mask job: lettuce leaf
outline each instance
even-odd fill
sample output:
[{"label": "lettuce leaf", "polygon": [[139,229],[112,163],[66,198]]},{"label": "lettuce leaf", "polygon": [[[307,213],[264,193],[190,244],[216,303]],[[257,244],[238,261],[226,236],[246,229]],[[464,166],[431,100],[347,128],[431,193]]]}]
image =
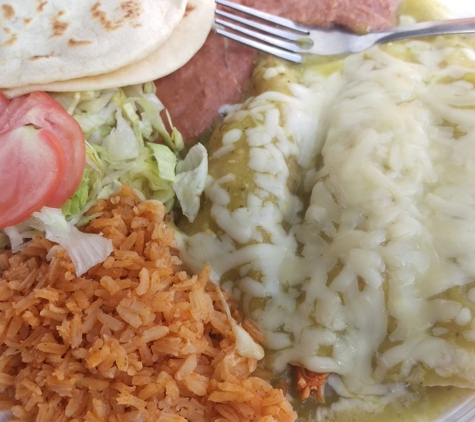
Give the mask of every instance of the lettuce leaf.
[{"label": "lettuce leaf", "polygon": [[191,223],[197,216],[200,206],[200,197],[204,190],[208,173],[208,157],[206,148],[201,144],[197,144],[191,148],[184,160],[179,162],[177,166],[177,175],[173,187],[181,206],[183,213]]},{"label": "lettuce leaf", "polygon": [[174,182],[175,180],[175,168],[177,163],[177,159],[170,149],[164,145],[160,144],[149,144],[148,147],[152,150],[153,156],[158,163],[159,175],[162,179],[167,181]]},{"label": "lettuce leaf", "polygon": [[43,207],[41,211],[33,213],[33,218],[30,222],[33,227],[45,233],[45,237],[49,240],[57,243],[66,250],[75,267],[76,275],[79,276],[85,273],[93,266],[104,261],[113,251],[112,241],[98,234],[84,233],[78,230],[72,222],[68,222],[60,210],[55,208]]}]

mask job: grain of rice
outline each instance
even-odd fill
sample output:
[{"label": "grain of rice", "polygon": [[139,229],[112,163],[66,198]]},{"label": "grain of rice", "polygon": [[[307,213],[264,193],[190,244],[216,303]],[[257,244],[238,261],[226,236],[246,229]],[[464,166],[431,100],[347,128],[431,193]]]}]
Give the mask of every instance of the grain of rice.
[{"label": "grain of rice", "polygon": [[155,395],[164,391],[164,387],[161,385],[157,383],[150,383],[144,387],[138,394],[139,398],[146,401],[147,400],[154,395]]},{"label": "grain of rice", "polygon": [[106,405],[103,401],[99,399],[93,398],[93,411],[96,416],[101,419],[103,419],[107,417],[107,410]]},{"label": "grain of rice", "polygon": [[[89,212],[102,215],[83,228],[87,232],[101,233],[113,241],[114,251],[111,256],[79,278],[75,277],[72,263],[63,249],[41,237],[34,239],[23,251],[16,254],[7,251],[0,255],[0,392],[0,406],[11,409],[15,418],[22,421],[35,421],[187,422],[230,421],[291,422],[297,417],[281,390],[272,388],[267,382],[251,376],[257,367],[257,360],[242,357],[237,353],[233,331],[214,286],[209,280],[209,267],[197,276],[190,276],[182,270],[180,259],[175,255],[176,247],[172,229],[164,223],[165,207],[155,201],[138,202],[132,189],[124,185],[123,191],[108,201],[101,200]],[[255,339],[263,339],[258,329],[243,322]]]},{"label": "grain of rice", "polygon": [[137,295],[141,296],[148,292],[149,291],[150,285],[150,276],[149,272],[146,268],[142,268],[140,271],[139,276],[140,282],[136,290]]},{"label": "grain of rice", "polygon": [[108,290],[111,295],[118,293],[121,289],[117,282],[109,276],[103,276],[102,278],[101,276],[100,284]]},{"label": "grain of rice", "polygon": [[38,270],[32,270],[28,275],[19,285],[18,288],[18,290],[23,290],[31,287],[31,286],[34,282],[38,274]]},{"label": "grain of rice", "polygon": [[197,359],[196,354],[192,354],[185,359],[183,363],[176,372],[175,375],[175,379],[179,381],[183,381],[187,375],[191,374],[195,369],[197,365]]},{"label": "grain of rice", "polygon": [[187,388],[192,392],[198,396],[205,396],[207,393],[207,384],[208,378],[200,375],[196,373],[191,373],[186,375],[184,379],[184,383]]},{"label": "grain of rice", "polygon": [[116,318],[101,311],[97,313],[97,316],[98,320],[112,331],[119,331],[123,329],[125,325],[124,322],[123,322]]},{"label": "grain of rice", "polygon": [[165,336],[169,333],[169,328],[165,326],[157,326],[148,329],[143,332],[141,337],[140,340],[141,343],[148,343],[159,339]]},{"label": "grain of rice", "polygon": [[158,420],[157,422],[187,422],[187,420],[180,416],[167,414],[162,414]]},{"label": "grain of rice", "polygon": [[67,349],[65,345],[63,345],[52,343],[41,343],[37,345],[37,349],[43,352],[52,354],[53,355],[60,355],[64,354]]},{"label": "grain of rice", "polygon": [[59,300],[60,295],[60,291],[59,291],[48,286],[44,288],[40,289],[35,289],[34,293],[34,297],[38,298],[42,298],[52,302]]},{"label": "grain of rice", "polygon": [[134,246],[136,242],[138,237],[138,233],[134,231],[134,232],[131,233],[127,238],[120,246],[120,250],[131,250],[133,246]]},{"label": "grain of rice", "polygon": [[43,309],[40,313],[40,315],[46,319],[48,319],[48,318],[59,322],[63,321],[65,316],[65,313],[61,312],[60,313],[53,311],[49,309]]},{"label": "grain of rice", "polygon": [[0,270],[5,271],[10,268],[10,263],[9,265],[8,257],[7,253],[3,253],[1,254],[0,255]]},{"label": "grain of rice", "polygon": [[82,341],[83,327],[82,322],[79,315],[77,313],[73,318],[71,322],[70,337],[70,344],[72,348],[76,348],[80,345]]},{"label": "grain of rice", "polygon": [[1,373],[0,376],[0,390],[2,391],[7,387],[13,385],[14,379],[15,378],[11,375],[5,373]]},{"label": "grain of rice", "polygon": [[142,325],[142,322],[139,315],[137,313],[133,312],[126,306],[122,305],[118,305],[116,309],[119,315],[124,321],[132,326],[132,327],[137,328]]}]

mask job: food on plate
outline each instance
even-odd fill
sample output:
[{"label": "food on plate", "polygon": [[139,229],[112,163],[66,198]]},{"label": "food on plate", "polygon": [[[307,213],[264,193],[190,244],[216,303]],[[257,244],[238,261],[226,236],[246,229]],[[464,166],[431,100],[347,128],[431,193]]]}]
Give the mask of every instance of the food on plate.
[{"label": "food on plate", "polygon": [[[266,337],[266,363],[277,373],[284,373],[290,363],[317,373],[330,373],[326,382],[328,405],[307,409],[309,417],[324,421],[345,409],[375,411],[393,402],[414,403],[421,385],[475,388],[473,329],[475,274],[472,267],[475,255],[472,239],[474,230],[473,137],[474,80],[473,39],[458,36],[400,42],[372,48],[365,53],[329,59],[313,58],[301,67],[269,58],[262,60],[254,72],[251,97],[241,104],[224,108],[224,121],[214,130],[209,145],[209,175],[200,212],[192,223],[179,223],[186,235],[179,237],[183,260],[195,271],[209,264],[214,279],[219,280],[227,291],[240,301],[244,314],[252,319]],[[303,413],[305,406],[296,405]]]},{"label": "food on plate", "polygon": [[238,102],[246,92],[257,55],[257,51],[241,44],[230,42],[212,31],[208,37],[205,44],[189,62],[171,74],[156,80],[157,94],[170,114],[173,123],[188,143],[193,142],[209,128],[218,115],[221,106]]},{"label": "food on plate", "polygon": [[42,206],[60,207],[74,194],[82,179],[85,166],[85,146],[83,132],[77,121],[68,114],[61,105],[44,92],[37,92],[24,96],[18,97],[9,102],[4,102],[3,110],[0,115],[0,156],[2,173],[0,177],[0,183],[2,195],[0,199],[0,228],[17,224],[27,219],[35,211],[39,211]]},{"label": "food on plate", "polygon": [[165,108],[155,94],[155,87],[153,83],[149,83],[113,89],[72,93],[51,93],[52,97],[64,106],[80,125],[85,137],[87,164],[80,186],[76,192],[62,208],[65,215],[76,218],[82,218],[89,208],[96,203],[98,199],[106,199],[122,185],[128,183],[142,198],[160,200],[170,210],[173,205],[175,195],[172,186],[175,179],[175,166],[178,160],[177,156],[183,147],[183,141],[180,133],[173,126],[168,132],[159,114]]},{"label": "food on plate", "polygon": [[2,171],[0,178],[0,228],[16,225],[30,217],[34,211],[39,211],[56,191],[64,175],[66,167],[63,149],[55,136],[45,129],[37,129],[31,126],[20,126],[0,134],[0,167]]},{"label": "food on plate", "polygon": [[[179,153],[183,146],[181,135],[173,127],[168,133],[160,116],[163,106],[154,94],[156,86],[151,82],[146,84],[110,90],[51,94],[73,117],[66,115],[75,125],[79,123],[82,137],[82,146],[86,148],[87,163],[78,187],[74,194],[62,204],[61,209],[47,206],[25,217],[23,222],[0,231],[0,248],[8,248],[15,252],[19,251],[36,236],[44,234],[47,239],[60,244],[68,253],[76,268],[76,275],[81,275],[94,265],[103,261],[110,253],[113,247],[100,235],[87,235],[76,229],[99,215],[86,215],[87,211],[101,199],[106,199],[124,184],[128,184],[142,200],[149,199],[160,200],[170,211],[175,201],[175,190],[179,190],[181,184],[178,179],[188,177],[186,167],[177,178],[176,163],[180,164]],[[29,200],[20,195],[16,195],[17,205],[11,204],[17,214]],[[182,186],[182,198],[201,194]],[[196,180],[203,184],[206,176],[206,169]],[[60,116],[44,117],[52,125]],[[6,213],[4,217],[9,218],[16,214]],[[183,211],[187,210],[187,204],[182,204]],[[47,94],[35,93],[31,97]],[[10,162],[8,169],[14,170]],[[41,183],[40,177],[35,183]],[[21,183],[21,178],[14,182]],[[159,144],[151,141],[164,142]]]},{"label": "food on plate", "polygon": [[38,83],[45,83],[110,72],[142,59],[151,53],[167,40],[184,15],[186,0],[133,0],[109,1],[85,0],[66,7],[62,2],[51,1],[43,2],[7,0],[2,2],[2,11],[3,15],[1,36],[2,58],[0,65],[1,80],[0,88],[9,88]]},{"label": "food on plate", "polygon": [[296,385],[297,389],[301,392],[301,399],[304,400],[308,399],[311,395],[321,404],[325,403],[325,384],[328,378],[329,374],[327,373],[318,373],[309,371],[302,367],[295,367],[296,375]]},{"label": "food on plate", "polygon": [[[130,64],[105,72],[100,72],[91,76],[78,77],[74,79],[71,75],[64,80],[54,79],[45,83],[39,83],[25,82],[5,91],[6,96],[11,97],[38,90],[45,91],[54,91],[58,92],[73,91],[102,90],[108,88],[122,87],[151,81],[169,74],[180,68],[198,51],[205,41],[213,22],[214,0],[189,0],[186,4],[186,8],[183,16],[174,29],[168,39],[145,57]],[[150,23],[155,15],[151,12],[147,12]],[[120,51],[125,51],[126,46],[121,46]],[[139,43],[140,39],[134,39],[135,43]],[[181,6],[181,1],[177,3],[173,2]],[[128,53],[122,55],[128,57]]]},{"label": "food on plate", "polygon": [[83,175],[85,160],[85,153],[84,136],[80,127],[76,120],[67,113],[64,108],[44,92],[35,92],[28,95],[17,97],[10,102],[0,116],[0,131],[3,132],[26,125],[31,125],[45,129],[52,133],[58,141],[64,155],[67,174],[61,181],[54,193],[49,198],[46,205],[59,208],[75,191]]},{"label": "food on plate", "polygon": [[[322,421],[421,420],[431,422],[475,385],[474,342],[475,285],[473,235],[474,229],[473,123],[475,68],[473,39],[457,36],[395,42],[345,57],[311,57],[301,66],[264,56],[252,51],[210,34],[203,48],[183,68],[160,80],[119,88],[49,93],[77,121],[84,133],[87,163],[78,188],[60,209],[45,206],[28,220],[0,231],[0,295],[5,297],[0,316],[9,319],[0,333],[4,338],[5,402],[18,418],[51,417],[50,411],[80,412],[69,419],[94,420],[114,411],[109,420],[220,420],[285,420]],[[358,31],[391,23],[394,2],[333,2],[327,21],[345,23]],[[27,145],[26,133],[41,143],[41,153],[55,149],[55,136],[23,123],[5,130],[5,145]],[[432,2],[402,2],[400,23],[411,23],[416,18],[431,18]],[[296,18],[305,4],[275,1],[262,8]],[[62,157],[52,155],[47,166],[58,167]],[[105,74],[79,81],[103,83]],[[146,349],[140,341],[158,331],[160,338],[151,337]],[[201,143],[185,150],[185,143],[200,139]],[[35,324],[34,347],[27,341]],[[9,109],[8,101],[0,95],[0,107]],[[37,367],[31,351],[42,357]],[[74,91],[74,81],[62,81]],[[82,325],[82,337],[73,334]],[[14,107],[3,115],[15,116]]]},{"label": "food on plate", "polygon": [[0,386],[4,410],[11,410],[16,420],[57,421],[75,420],[94,421],[209,421],[213,420],[294,421],[297,417],[281,390],[273,388],[268,382],[252,375],[258,362],[248,350],[257,346],[249,336],[244,347],[236,339],[236,323],[232,322],[224,297],[208,279],[210,269],[206,269],[198,276],[191,276],[181,269],[172,228],[167,226],[164,206],[156,201],[141,202],[130,187],[126,186],[107,201],[101,200],[89,212],[102,214],[83,228],[87,232],[102,233],[114,244],[114,251],[104,262],[92,268],[81,277],[76,277],[74,267],[63,249],[42,237],[37,238],[19,253],[4,252],[0,257],[1,346],[0,369]]},{"label": "food on plate", "polygon": [[[219,267],[229,265],[230,261],[224,260],[217,266],[207,248],[208,234],[224,230],[231,238],[252,249],[254,245],[272,238],[283,238],[286,224],[292,221],[300,208],[300,203],[294,199],[299,182],[298,178],[299,168],[295,155],[299,142],[301,147],[311,151],[315,141],[310,131],[298,138],[286,137],[285,130],[279,123],[281,114],[285,112],[285,101],[288,97],[287,85],[283,81],[293,82],[298,74],[285,66],[281,66],[282,74],[271,80],[266,78],[265,74],[270,66],[267,62],[258,66],[254,72],[252,95],[262,91],[261,95],[251,96],[243,108],[262,110],[262,114],[236,110],[224,119],[211,136],[208,147],[209,157],[207,185],[204,200],[196,220],[191,223],[184,222],[183,230],[189,234],[197,234],[186,241],[204,245],[202,259],[209,259],[215,274],[220,277],[230,269]],[[299,116],[301,129],[305,130],[303,123],[314,127],[312,120],[318,116],[318,111],[315,107],[306,109],[304,103],[295,99],[291,112]],[[263,190],[269,190],[269,200],[262,210],[259,198]],[[249,196],[255,201],[254,213],[247,208]],[[188,243],[187,251],[195,253],[195,249]],[[281,154],[279,148],[286,148],[287,155]],[[268,149],[258,149],[263,145],[268,145]]]}]

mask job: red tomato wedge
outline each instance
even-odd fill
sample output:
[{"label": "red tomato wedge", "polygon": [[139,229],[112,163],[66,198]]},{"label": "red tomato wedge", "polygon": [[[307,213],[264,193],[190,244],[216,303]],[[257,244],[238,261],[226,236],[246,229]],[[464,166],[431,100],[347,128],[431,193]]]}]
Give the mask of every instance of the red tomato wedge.
[{"label": "red tomato wedge", "polygon": [[1,92],[0,95],[0,115],[2,115],[6,109],[9,103],[9,101],[7,97],[5,97]]},{"label": "red tomato wedge", "polygon": [[0,229],[20,223],[30,217],[32,213],[41,209],[56,190],[62,181],[65,171],[65,157],[62,146],[53,134],[46,130],[29,125],[16,128],[0,134]]},{"label": "red tomato wedge", "polygon": [[12,99],[2,114],[0,112],[0,132],[5,132],[26,125],[33,125],[47,130],[53,134],[60,143],[64,153],[67,172],[46,203],[47,206],[59,208],[73,195],[80,183],[84,172],[86,156],[84,135],[81,128],[74,118],[68,114],[64,108],[47,94],[43,92],[33,92],[33,93]]}]

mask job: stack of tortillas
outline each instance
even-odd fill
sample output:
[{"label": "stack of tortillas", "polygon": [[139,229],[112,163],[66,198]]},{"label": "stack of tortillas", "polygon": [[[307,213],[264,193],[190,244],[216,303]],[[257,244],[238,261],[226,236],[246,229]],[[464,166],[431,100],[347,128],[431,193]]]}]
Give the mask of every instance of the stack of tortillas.
[{"label": "stack of tortillas", "polygon": [[85,0],[70,2],[59,0],[5,0],[1,2],[0,39],[0,91],[10,97],[33,91],[79,91],[112,88],[155,80],[172,72],[185,64],[203,45],[212,25],[215,0]]}]

